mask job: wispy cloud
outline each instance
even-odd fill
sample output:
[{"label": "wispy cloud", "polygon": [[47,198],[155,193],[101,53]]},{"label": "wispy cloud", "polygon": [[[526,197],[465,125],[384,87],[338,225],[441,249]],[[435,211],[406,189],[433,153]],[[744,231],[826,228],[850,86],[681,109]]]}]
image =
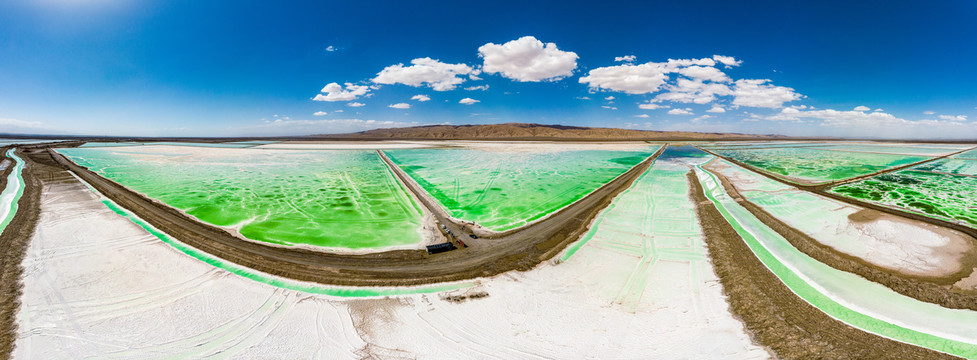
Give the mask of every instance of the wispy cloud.
[{"label": "wispy cloud", "polygon": [[374,120],[350,119],[306,120],[289,120],[278,119],[271,121],[265,121],[260,124],[229,130],[239,136],[281,136],[349,133],[381,128],[391,128],[415,126],[420,124],[415,122],[380,121]]},{"label": "wispy cloud", "polygon": [[845,111],[830,109],[804,111],[796,108],[787,107],[781,110],[781,112],[770,116],[752,116],[746,121],[757,121],[762,120],[800,122],[811,122],[816,125],[844,130],[851,135],[863,134],[878,137],[903,138],[972,138],[977,131],[977,124],[965,122],[967,116],[942,116],[938,119],[907,120],[888,113],[878,111],[868,112],[851,110]]},{"label": "wispy cloud", "polygon": [[616,62],[625,62],[630,63],[635,61],[637,56],[633,55],[626,55],[624,56],[615,57],[614,60]]},{"label": "wispy cloud", "polygon": [[53,127],[39,121],[30,121],[8,118],[0,118],[0,133],[19,134],[64,134],[66,132]]}]

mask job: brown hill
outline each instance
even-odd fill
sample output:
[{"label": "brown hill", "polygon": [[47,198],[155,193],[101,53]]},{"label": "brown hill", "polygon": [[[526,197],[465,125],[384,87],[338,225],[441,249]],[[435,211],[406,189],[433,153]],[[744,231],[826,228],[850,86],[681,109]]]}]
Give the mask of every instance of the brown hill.
[{"label": "brown hill", "polygon": [[315,135],[316,138],[359,140],[382,139],[465,140],[475,139],[498,140],[673,140],[734,140],[757,139],[783,139],[788,137],[780,135],[759,135],[728,133],[708,133],[673,131],[655,131],[609,128],[581,127],[572,126],[514,123],[477,125],[436,125],[400,128],[385,128],[347,134]]}]

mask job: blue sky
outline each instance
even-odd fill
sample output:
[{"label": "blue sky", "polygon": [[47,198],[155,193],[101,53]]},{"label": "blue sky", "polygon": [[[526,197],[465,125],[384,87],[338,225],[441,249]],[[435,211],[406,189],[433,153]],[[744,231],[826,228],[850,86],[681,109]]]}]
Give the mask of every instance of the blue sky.
[{"label": "blue sky", "polygon": [[817,136],[977,138],[977,3],[970,1],[916,2],[887,1],[741,2],[570,2],[535,3],[526,1],[458,2],[379,2],[365,5],[354,2],[316,1],[281,4],[264,1],[15,0],[0,2],[0,132],[170,136],[284,135],[346,132],[393,126],[522,122],[664,130],[713,131]]}]

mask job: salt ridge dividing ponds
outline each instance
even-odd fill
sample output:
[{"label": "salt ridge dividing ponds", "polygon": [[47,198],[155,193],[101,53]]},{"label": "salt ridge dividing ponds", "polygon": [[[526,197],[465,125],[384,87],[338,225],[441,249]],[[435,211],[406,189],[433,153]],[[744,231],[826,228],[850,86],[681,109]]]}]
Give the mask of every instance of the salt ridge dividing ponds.
[{"label": "salt ridge dividing ponds", "polygon": [[762,223],[725,193],[715,176],[697,165],[695,169],[705,194],[759,258],[790,290],[809,303],[834,318],[860,329],[899,341],[962,357],[973,358],[977,356],[977,311],[949,309],[903,296],[883,286],[850,273],[837,270],[815,260],[795,249],[785,239]]}]

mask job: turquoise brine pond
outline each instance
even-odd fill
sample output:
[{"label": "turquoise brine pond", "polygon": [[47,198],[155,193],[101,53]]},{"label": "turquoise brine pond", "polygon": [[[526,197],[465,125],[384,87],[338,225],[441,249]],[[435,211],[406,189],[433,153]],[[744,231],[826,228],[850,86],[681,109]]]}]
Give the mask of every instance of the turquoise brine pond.
[{"label": "turquoise brine pond", "polygon": [[236,229],[248,239],[287,245],[296,244],[355,249],[389,247],[415,244],[421,242],[422,211],[374,151],[341,150],[331,151],[297,151],[160,146],[135,146],[131,147],[58,149],[62,153],[80,165],[133,190],[171,206],[210,224]]},{"label": "turquoise brine pond", "polygon": [[475,222],[491,230],[502,231],[519,227],[560,209],[585,196],[654,154],[661,146],[649,146],[641,151],[594,150],[550,151],[490,151],[471,149],[417,149],[385,151],[389,158],[408,174],[453,217]]}]

